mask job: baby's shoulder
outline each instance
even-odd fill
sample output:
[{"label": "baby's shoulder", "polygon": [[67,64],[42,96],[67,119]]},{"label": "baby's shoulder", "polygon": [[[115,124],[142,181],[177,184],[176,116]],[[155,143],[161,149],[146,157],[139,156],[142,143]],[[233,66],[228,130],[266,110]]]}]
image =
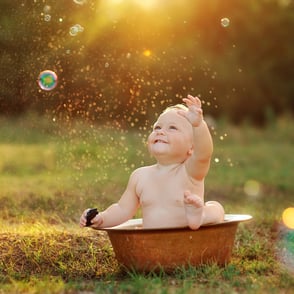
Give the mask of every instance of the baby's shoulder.
[{"label": "baby's shoulder", "polygon": [[149,165],[151,166],[146,166],[140,167],[134,170],[132,174],[135,176],[140,176],[147,175],[153,172],[154,172],[154,165]]}]

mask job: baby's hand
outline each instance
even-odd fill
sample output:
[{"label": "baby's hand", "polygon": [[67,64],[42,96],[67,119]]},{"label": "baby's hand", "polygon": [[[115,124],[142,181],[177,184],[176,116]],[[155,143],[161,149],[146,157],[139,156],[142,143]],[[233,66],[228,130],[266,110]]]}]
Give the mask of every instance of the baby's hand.
[{"label": "baby's hand", "polygon": [[[91,219],[91,223],[90,227],[94,228],[98,228],[102,225],[103,221],[102,215],[101,214],[97,214],[94,218]],[[89,211],[89,209],[86,209],[82,214],[80,218],[80,226],[83,227],[87,226],[87,214]]]},{"label": "baby's hand", "polygon": [[179,110],[178,113],[183,116],[191,123],[193,127],[198,127],[201,123],[203,120],[203,112],[201,106],[201,102],[199,98],[198,97],[194,97],[190,95],[188,95],[187,98],[183,98],[183,102],[185,102],[188,108],[188,111],[185,111]]}]

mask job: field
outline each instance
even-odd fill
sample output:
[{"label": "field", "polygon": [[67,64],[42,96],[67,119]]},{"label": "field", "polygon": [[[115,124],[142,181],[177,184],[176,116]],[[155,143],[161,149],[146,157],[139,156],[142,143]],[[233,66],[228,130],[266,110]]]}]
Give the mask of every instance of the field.
[{"label": "field", "polygon": [[153,162],[147,153],[145,143],[147,131],[119,130],[109,125],[104,127],[80,122],[62,122],[33,115],[15,119],[0,118],[0,293],[293,293],[294,285],[294,231],[286,228],[282,221],[283,210],[294,205],[293,155],[294,137],[294,121],[288,117],[273,120],[263,129],[253,128],[250,124],[237,127],[222,121],[215,122],[212,131],[215,148],[211,169],[206,181],[206,200],[215,199],[223,204],[227,213],[251,214],[254,218],[251,222],[242,224],[238,228],[232,260],[225,268],[213,264],[185,269],[180,268],[169,274],[163,272],[144,274],[123,271],[116,262],[108,237],[103,232],[79,228],[78,223],[81,212],[88,207],[104,208],[118,199],[124,189],[130,173],[136,167]]}]

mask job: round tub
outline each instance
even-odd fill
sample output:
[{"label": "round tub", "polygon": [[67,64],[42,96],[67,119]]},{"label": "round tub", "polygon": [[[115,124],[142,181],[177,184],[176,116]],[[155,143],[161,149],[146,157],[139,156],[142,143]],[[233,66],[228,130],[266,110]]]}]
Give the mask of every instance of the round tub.
[{"label": "round tub", "polygon": [[133,269],[139,271],[151,271],[161,269],[166,271],[170,271],[178,267],[194,266],[207,263],[216,263],[220,265],[224,265],[229,263],[234,243],[237,227],[240,222],[247,221],[253,218],[249,215],[244,215],[226,214],[224,222],[218,224],[201,226],[198,230],[192,230],[187,227],[181,228],[170,228],[142,229],[142,219],[132,219],[118,226],[104,229],[108,234],[110,240],[116,257],[119,263],[127,269]]}]

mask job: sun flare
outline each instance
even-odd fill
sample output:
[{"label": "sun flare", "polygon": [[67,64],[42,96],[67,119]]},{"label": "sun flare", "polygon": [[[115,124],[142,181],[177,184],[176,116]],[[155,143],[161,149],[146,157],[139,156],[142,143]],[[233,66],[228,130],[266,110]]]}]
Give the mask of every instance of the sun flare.
[{"label": "sun flare", "polygon": [[161,1],[155,0],[105,0],[104,2],[108,4],[109,6],[122,5],[127,5],[134,4],[144,9],[149,10],[154,8],[159,5]]}]

